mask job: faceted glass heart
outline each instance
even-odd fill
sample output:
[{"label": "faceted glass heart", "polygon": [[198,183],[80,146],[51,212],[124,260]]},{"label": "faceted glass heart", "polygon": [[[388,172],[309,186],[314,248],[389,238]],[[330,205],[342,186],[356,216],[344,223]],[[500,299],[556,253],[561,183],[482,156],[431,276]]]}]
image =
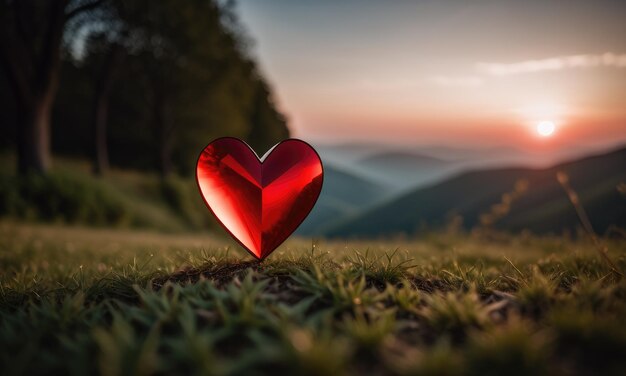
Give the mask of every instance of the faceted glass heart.
[{"label": "faceted glass heart", "polygon": [[323,180],[323,168],[320,158],[313,148],[304,141],[293,139],[283,141],[270,150],[261,161],[250,147],[242,141],[235,138],[226,137],[215,140],[205,148],[198,159],[196,176],[200,191],[207,205],[223,226],[242,246],[258,259],[262,260],[281,244],[302,223],[313,207],[321,191]]}]

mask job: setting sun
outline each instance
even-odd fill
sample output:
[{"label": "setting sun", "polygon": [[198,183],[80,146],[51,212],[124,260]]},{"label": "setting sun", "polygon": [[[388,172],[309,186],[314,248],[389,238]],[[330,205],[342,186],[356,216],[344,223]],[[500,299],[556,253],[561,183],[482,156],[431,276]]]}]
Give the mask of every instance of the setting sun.
[{"label": "setting sun", "polygon": [[542,121],[537,124],[536,129],[537,133],[541,136],[544,137],[548,137],[552,136],[556,129],[555,124],[551,121]]}]

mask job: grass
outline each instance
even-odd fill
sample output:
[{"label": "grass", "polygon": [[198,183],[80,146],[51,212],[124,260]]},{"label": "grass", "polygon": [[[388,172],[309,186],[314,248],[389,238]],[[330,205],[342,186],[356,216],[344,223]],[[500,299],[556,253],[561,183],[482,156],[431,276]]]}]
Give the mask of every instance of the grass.
[{"label": "grass", "polygon": [[31,222],[87,225],[97,227],[137,228],[152,229],[167,232],[183,232],[189,229],[206,229],[216,227],[216,222],[206,215],[206,208],[201,198],[197,193],[197,186],[193,177],[172,176],[164,179],[153,173],[114,169],[110,170],[104,177],[97,177],[91,174],[91,165],[85,161],[59,158],[55,159],[52,171],[48,176],[16,176],[12,157],[0,154],[0,218],[12,218]]},{"label": "grass", "polygon": [[[554,237],[509,236],[486,239],[477,236],[434,234],[416,240],[345,242],[290,240],[260,265],[228,241],[213,234],[168,234],[120,229],[100,229],[1,221],[0,226],[0,368],[3,374],[107,374],[205,374],[228,375],[282,374],[515,375],[621,375],[626,371],[626,282],[599,258],[591,241]],[[626,273],[626,241],[603,240],[617,269]]]}]

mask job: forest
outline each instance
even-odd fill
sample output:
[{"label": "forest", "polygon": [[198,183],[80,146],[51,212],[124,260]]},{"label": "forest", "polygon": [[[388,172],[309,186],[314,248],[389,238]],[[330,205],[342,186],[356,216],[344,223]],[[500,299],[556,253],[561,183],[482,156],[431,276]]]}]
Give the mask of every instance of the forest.
[{"label": "forest", "polygon": [[286,118],[278,109],[269,86],[251,53],[253,42],[238,21],[231,1],[192,0],[188,1],[56,0],[10,0],[0,2],[0,68],[0,150],[13,157],[12,163],[20,176],[48,175],[52,167],[52,156],[68,157],[88,160],[94,175],[106,175],[111,166],[156,172],[163,177],[192,174],[199,151],[215,137],[234,136],[245,140],[257,150],[263,150],[289,135]]}]

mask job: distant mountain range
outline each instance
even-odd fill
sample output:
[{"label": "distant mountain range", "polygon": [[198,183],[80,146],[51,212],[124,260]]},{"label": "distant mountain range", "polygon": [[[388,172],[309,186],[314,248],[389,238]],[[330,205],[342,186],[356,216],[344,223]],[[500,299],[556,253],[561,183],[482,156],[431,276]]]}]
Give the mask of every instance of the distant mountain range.
[{"label": "distant mountain range", "polygon": [[320,197],[312,212],[298,229],[297,234],[311,236],[320,235],[337,223],[357,215],[384,201],[391,199],[405,190],[433,181],[437,178],[447,176],[454,166],[441,159],[408,152],[388,150],[381,146],[369,145],[355,145],[351,147],[326,149],[317,147],[324,163],[324,183]]},{"label": "distant mountain range", "polygon": [[388,145],[366,144],[347,144],[331,146],[327,145],[315,146],[321,156],[325,166],[334,166],[348,173],[354,174],[369,181],[383,185],[387,190],[387,197],[417,186],[428,183],[447,176],[452,172],[457,171],[460,164],[456,161],[449,162],[444,158],[435,157],[415,151],[409,150]]},{"label": "distant mountain range", "polygon": [[[378,202],[376,206],[335,221],[331,228],[326,227],[323,234],[333,237],[374,237],[391,235],[400,233],[411,234],[424,227],[433,228],[445,226],[452,214],[462,216],[464,227],[471,228],[478,224],[480,215],[489,212],[493,206],[501,201],[503,195],[513,190],[517,182],[524,181],[529,185],[527,191],[511,205],[508,214],[495,223],[495,227],[505,230],[517,231],[527,229],[537,233],[557,233],[578,228],[579,222],[576,213],[566,194],[556,179],[556,174],[561,171],[568,175],[571,186],[578,192],[582,204],[597,232],[604,233],[611,225],[626,226],[626,198],[617,189],[618,184],[626,182],[626,147],[608,153],[584,158],[543,169],[521,168],[501,168],[457,173],[445,180],[425,187],[417,188],[384,202]],[[366,162],[368,168],[377,169],[392,161],[403,163],[412,157],[404,154],[387,154],[359,159],[360,163]],[[448,166],[454,162],[445,161],[442,166]],[[436,159],[428,159],[429,163],[437,164]]]},{"label": "distant mountain range", "polygon": [[365,157],[359,160],[358,163],[367,167],[384,168],[391,166],[398,168],[405,168],[426,167],[430,168],[435,167],[439,167],[448,163],[448,162],[439,158],[403,151],[386,151]]},{"label": "distant mountain range", "polygon": [[316,205],[307,218],[297,230],[297,234],[310,235],[320,234],[335,221],[355,215],[388,197],[389,188],[381,184],[335,166],[324,163],[324,181],[321,194]]},{"label": "distant mountain range", "polygon": [[450,174],[452,171],[456,171],[458,163],[417,153],[404,151],[384,151],[376,154],[364,157],[356,162],[357,166],[384,181],[399,191],[409,188],[413,188],[423,183],[427,183]]},{"label": "distant mountain range", "polygon": [[[603,150],[608,150],[606,146],[602,147],[590,145],[565,144],[545,150],[538,150],[532,151],[510,146],[474,147],[434,145],[397,145],[369,142],[348,142],[337,144],[314,144],[324,161],[343,166],[352,166],[365,158],[392,153],[407,154],[433,158],[465,166],[483,167],[488,166],[497,166],[502,167],[513,164],[537,167],[545,167],[563,161],[577,158]],[[621,144],[614,144],[615,149]]]}]

